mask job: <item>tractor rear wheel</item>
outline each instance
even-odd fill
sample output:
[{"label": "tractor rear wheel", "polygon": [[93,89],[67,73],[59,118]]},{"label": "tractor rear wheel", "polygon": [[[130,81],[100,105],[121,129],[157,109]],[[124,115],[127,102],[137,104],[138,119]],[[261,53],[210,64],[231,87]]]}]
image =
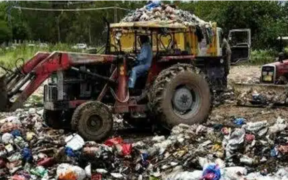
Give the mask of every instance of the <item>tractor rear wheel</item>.
[{"label": "tractor rear wheel", "polygon": [[88,140],[99,141],[100,141],[107,137],[112,130],[113,126],[113,121],[112,114],[107,106],[100,102],[94,101],[90,101],[92,102],[87,102],[82,104],[78,107],[76,109],[73,114],[72,119],[72,126],[76,127],[76,129],[82,137]]},{"label": "tractor rear wheel", "polygon": [[191,65],[187,64],[177,64],[167,69],[163,70],[156,79],[150,92],[149,99],[151,108],[154,113],[163,126],[169,129],[173,128],[172,127],[181,123],[188,124],[202,123],[207,120],[211,110],[212,106],[212,98],[210,88],[208,83],[198,70]]}]

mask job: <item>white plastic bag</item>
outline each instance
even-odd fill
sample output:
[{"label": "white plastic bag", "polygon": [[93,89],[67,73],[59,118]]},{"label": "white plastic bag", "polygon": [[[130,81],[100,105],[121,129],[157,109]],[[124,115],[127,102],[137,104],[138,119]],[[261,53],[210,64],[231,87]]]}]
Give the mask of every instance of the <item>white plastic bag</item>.
[{"label": "white plastic bag", "polygon": [[166,178],[163,179],[168,180],[200,180],[202,177],[202,171],[196,170],[197,171],[189,172],[188,171],[173,173],[169,174]]},{"label": "white plastic bag", "polygon": [[13,144],[14,140],[14,136],[12,134],[8,133],[4,133],[2,136],[2,142],[5,144],[11,144],[9,143]]},{"label": "white plastic bag", "polygon": [[239,167],[241,166],[237,167],[237,166],[235,167],[230,167],[224,168],[221,170],[222,178],[226,180],[238,180],[242,179],[246,174],[247,176],[247,169],[244,167]]},{"label": "white plastic bag", "polygon": [[69,176],[68,174],[73,174],[73,177],[76,177],[77,180],[84,180],[86,178],[86,174],[84,170],[81,168],[77,166],[73,166],[69,164],[63,163],[64,164],[60,164],[57,168],[56,172],[57,176],[56,179],[59,179],[68,180]]},{"label": "white plastic bag", "polygon": [[80,150],[83,147],[85,143],[82,137],[79,135],[75,133],[69,136],[65,139],[66,144],[67,145],[65,146],[70,148],[74,151]]},{"label": "white plastic bag", "polygon": [[244,126],[242,126],[246,128],[245,129],[251,132],[257,133],[255,132],[257,132],[261,129],[268,126],[268,122],[266,121],[259,121],[257,122],[250,122],[248,123]]},{"label": "white plastic bag", "polygon": [[92,175],[91,168],[91,164],[88,164],[85,168],[85,170],[86,176],[90,178]]}]

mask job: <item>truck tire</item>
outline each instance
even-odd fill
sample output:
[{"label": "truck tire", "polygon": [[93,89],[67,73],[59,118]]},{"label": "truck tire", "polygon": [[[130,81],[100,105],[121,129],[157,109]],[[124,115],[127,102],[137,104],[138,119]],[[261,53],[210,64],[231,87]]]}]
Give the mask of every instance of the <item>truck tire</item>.
[{"label": "truck tire", "polygon": [[62,114],[61,116],[62,112],[63,111],[56,111],[48,110],[44,110],[43,115],[43,119],[47,126],[48,126],[54,129],[61,129],[62,127],[62,122],[61,124],[62,118],[61,120]]},{"label": "truck tire", "polygon": [[181,123],[187,124],[189,125],[197,123],[202,123],[206,121],[209,115],[212,108],[212,97],[209,85],[205,78],[196,68],[191,65],[187,64],[177,64],[167,69],[163,70],[158,76],[155,81],[149,95],[150,107],[156,117],[165,128],[171,129],[172,127]]},{"label": "truck tire", "polygon": [[91,101],[82,104],[76,108],[74,112],[72,117],[72,121],[73,125],[82,137],[88,140],[99,141],[103,140],[105,138],[109,135],[113,128],[113,121],[112,114],[107,106],[100,102],[96,101]]}]

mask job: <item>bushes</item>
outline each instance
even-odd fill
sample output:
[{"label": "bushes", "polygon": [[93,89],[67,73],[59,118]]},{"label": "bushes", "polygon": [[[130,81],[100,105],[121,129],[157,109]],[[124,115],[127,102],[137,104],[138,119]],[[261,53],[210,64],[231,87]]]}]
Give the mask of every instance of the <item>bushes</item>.
[{"label": "bushes", "polygon": [[253,50],[251,53],[250,62],[248,63],[255,65],[260,65],[272,62],[274,62],[276,57],[277,57],[278,52],[273,50],[269,49],[271,50]]}]

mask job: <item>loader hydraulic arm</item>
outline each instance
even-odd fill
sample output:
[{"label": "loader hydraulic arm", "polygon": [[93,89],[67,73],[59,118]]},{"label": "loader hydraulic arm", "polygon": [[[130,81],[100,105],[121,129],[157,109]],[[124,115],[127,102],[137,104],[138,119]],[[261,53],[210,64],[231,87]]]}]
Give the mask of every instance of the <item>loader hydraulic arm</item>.
[{"label": "loader hydraulic arm", "polygon": [[[117,56],[111,55],[105,55],[91,54],[79,53],[57,52],[57,51],[52,53],[43,60],[39,60],[36,66],[36,62],[28,62],[31,66],[29,67],[35,66],[32,71],[28,73],[24,70],[24,73],[27,73],[22,80],[17,83],[13,88],[7,92],[8,96],[7,102],[5,110],[12,111],[20,108],[30,95],[47,79],[51,76],[51,74],[57,71],[65,70],[78,65],[103,63],[116,61]],[[24,87],[24,89],[13,103],[8,100],[20,91],[19,90]],[[3,112],[3,107],[0,107],[0,111],[1,109]],[[26,88],[23,86],[27,84]]]}]

